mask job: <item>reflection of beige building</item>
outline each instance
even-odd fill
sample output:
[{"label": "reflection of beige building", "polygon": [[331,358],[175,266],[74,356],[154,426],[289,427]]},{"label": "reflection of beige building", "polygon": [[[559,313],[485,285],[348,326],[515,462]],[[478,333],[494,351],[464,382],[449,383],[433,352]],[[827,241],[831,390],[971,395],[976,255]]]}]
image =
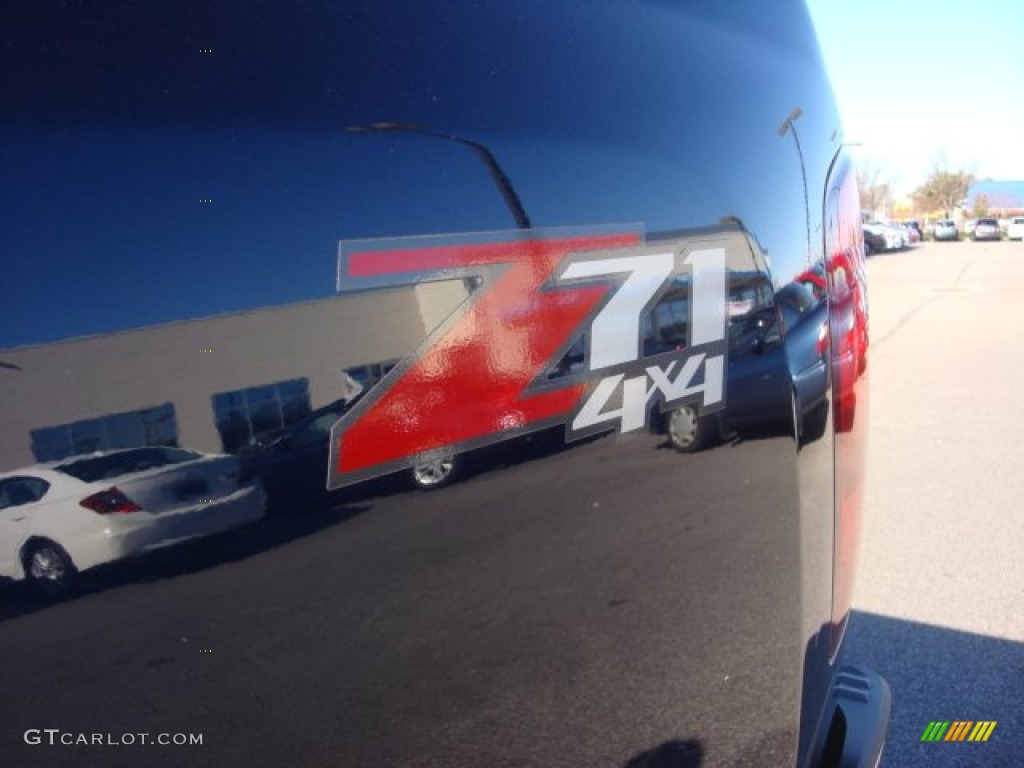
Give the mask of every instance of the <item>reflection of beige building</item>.
[{"label": "reflection of beige building", "polygon": [[379,364],[398,359],[412,351],[466,296],[461,281],[452,281],[350,297],[332,298],[34,346],[0,350],[3,403],[0,413],[0,471],[90,450],[167,442],[212,453],[231,448],[249,434],[283,426],[311,409],[346,395],[346,369],[362,369],[370,379],[379,373]]}]

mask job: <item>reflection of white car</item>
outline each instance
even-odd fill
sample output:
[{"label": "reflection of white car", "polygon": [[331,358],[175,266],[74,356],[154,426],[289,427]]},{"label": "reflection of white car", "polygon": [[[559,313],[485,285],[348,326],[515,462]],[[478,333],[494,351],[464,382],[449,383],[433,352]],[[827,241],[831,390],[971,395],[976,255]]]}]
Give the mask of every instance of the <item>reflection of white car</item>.
[{"label": "reflection of white car", "polygon": [[972,240],[1001,240],[1001,233],[998,219],[992,218],[982,218],[977,220],[974,227],[971,231],[970,236]]},{"label": "reflection of white car", "polygon": [[55,593],[66,589],[79,571],[200,536],[209,536],[259,519],[267,506],[264,491],[258,480],[241,481],[238,459],[224,455],[209,455],[172,447],[145,447],[76,457],[0,474],[0,576],[18,580],[26,578],[45,591]]},{"label": "reflection of white car", "polygon": [[955,222],[951,220],[941,220],[935,225],[934,234],[935,241],[952,241],[960,239],[960,234]]},{"label": "reflection of white car", "polygon": [[909,243],[909,238],[904,230],[879,222],[871,222],[863,225],[863,229],[878,238],[884,241],[884,250],[898,250],[906,247]]},{"label": "reflection of white car", "polygon": [[1007,227],[1007,237],[1011,240],[1020,240],[1024,239],[1024,217],[1015,217],[1009,220]]}]

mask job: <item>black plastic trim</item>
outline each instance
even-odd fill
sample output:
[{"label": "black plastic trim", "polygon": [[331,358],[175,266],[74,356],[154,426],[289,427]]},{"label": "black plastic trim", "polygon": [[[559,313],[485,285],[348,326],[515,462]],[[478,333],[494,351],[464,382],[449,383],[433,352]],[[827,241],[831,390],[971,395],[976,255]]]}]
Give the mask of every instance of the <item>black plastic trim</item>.
[{"label": "black plastic trim", "polygon": [[867,669],[846,664],[839,668],[833,680],[826,720],[830,727],[819,735],[811,764],[823,768],[875,768],[879,763],[884,745],[891,711],[891,691],[885,680],[876,673]]}]

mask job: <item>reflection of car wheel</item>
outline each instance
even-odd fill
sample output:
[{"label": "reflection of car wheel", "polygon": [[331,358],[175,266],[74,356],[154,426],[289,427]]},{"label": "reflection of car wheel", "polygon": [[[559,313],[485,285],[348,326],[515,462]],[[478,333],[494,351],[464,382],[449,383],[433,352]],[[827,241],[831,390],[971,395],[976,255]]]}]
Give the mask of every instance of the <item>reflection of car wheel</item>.
[{"label": "reflection of car wheel", "polygon": [[57,544],[48,540],[39,540],[29,545],[23,555],[23,562],[26,578],[39,591],[49,596],[58,596],[68,591],[72,586],[77,575],[77,570],[67,552]]},{"label": "reflection of car wheel", "polygon": [[417,487],[424,490],[433,490],[449,484],[456,476],[457,465],[454,457],[428,461],[415,465],[411,472],[412,480]]},{"label": "reflection of car wheel", "polygon": [[678,451],[686,453],[699,451],[709,443],[713,429],[712,417],[700,417],[693,406],[682,406],[671,411],[666,418],[666,430],[670,444]]}]

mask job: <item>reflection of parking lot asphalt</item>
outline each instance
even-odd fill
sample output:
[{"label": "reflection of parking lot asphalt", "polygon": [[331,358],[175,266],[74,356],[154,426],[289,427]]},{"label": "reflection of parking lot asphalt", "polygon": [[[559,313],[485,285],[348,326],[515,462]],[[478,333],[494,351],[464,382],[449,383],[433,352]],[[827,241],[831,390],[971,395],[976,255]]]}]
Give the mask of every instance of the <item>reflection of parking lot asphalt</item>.
[{"label": "reflection of parking lot asphalt", "polygon": [[[798,673],[801,649],[763,640],[797,616],[798,561],[773,556],[799,536],[795,526],[768,514],[741,520],[719,513],[717,505],[749,508],[754,497],[768,509],[781,508],[792,489],[792,474],[771,472],[771,457],[796,460],[777,436],[746,440],[687,457],[662,447],[665,438],[645,435],[630,442],[625,457],[613,438],[600,438],[529,465],[482,472],[437,493],[396,493],[365,498],[320,515],[269,520],[237,536],[167,553],[103,575],[85,594],[56,605],[26,610],[0,623],[0,658],[19,660],[0,667],[0,687],[18,704],[0,729],[0,754],[33,766],[68,764],[71,752],[20,744],[25,729],[56,727],[66,731],[204,733],[203,750],[75,749],[75,765],[357,765],[414,765],[424,743],[441,756],[429,765],[691,765],[720,763],[746,750],[792,750],[795,724],[779,719],[773,677]],[[725,722],[702,721],[682,730],[680,712],[703,695],[736,708]],[[746,674],[728,686],[713,661],[724,636]],[[770,743],[737,739],[732,722],[778,724]],[[652,503],[666,486],[645,482],[653,471],[671,478],[678,508]],[[625,717],[648,739],[626,744],[608,740]],[[753,604],[767,599],[778,607],[779,626],[760,626]],[[691,569],[719,572],[714,589],[689,590]],[[733,567],[720,568],[720,541],[731,541],[742,554]],[[637,649],[613,655],[629,666],[626,674],[606,668],[610,649]],[[571,733],[572,755],[549,754],[565,745]],[[760,590],[742,589],[757,572]],[[498,759],[517,746],[517,759]],[[486,754],[482,763],[464,755]]]},{"label": "reflection of parking lot asphalt", "polygon": [[[868,260],[871,309],[871,425],[865,529],[855,605],[859,609],[849,631],[850,657],[876,669],[893,687],[893,714],[883,766],[1020,766],[1024,752],[1024,724],[1019,696],[1024,689],[1024,526],[1021,522],[1024,474],[1019,445],[1024,429],[1024,368],[1019,361],[1016,317],[1024,287],[1024,243],[926,243],[908,252],[880,255]],[[994,720],[999,722],[987,744],[921,745],[920,738],[931,720]]]},{"label": "reflection of parking lot asphalt", "polygon": [[[94,569],[83,576],[71,599],[83,599],[90,595],[135,584],[142,584],[199,572],[253,557],[338,524],[370,508],[366,505],[353,504],[337,506],[314,515],[268,517],[254,524],[212,537],[154,551],[143,557],[117,562]],[[0,581],[0,622],[51,607],[48,601],[37,596],[26,582]]]}]

